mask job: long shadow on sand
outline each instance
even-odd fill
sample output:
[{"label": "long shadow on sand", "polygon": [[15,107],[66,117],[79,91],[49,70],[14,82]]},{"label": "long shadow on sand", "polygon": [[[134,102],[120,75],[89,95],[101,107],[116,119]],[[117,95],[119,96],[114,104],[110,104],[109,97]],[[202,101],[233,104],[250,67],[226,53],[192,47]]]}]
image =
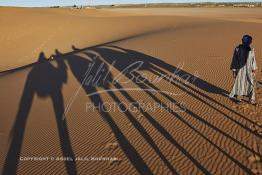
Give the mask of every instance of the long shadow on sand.
[{"label": "long shadow on sand", "polygon": [[[205,94],[199,90],[189,85],[190,84],[200,89],[210,93],[215,93],[226,97],[227,92],[226,91],[199,78],[195,78],[195,76],[181,69],[164,62],[161,60],[135,51],[122,48],[115,46],[103,46],[101,47],[90,48],[90,50],[96,52],[102,60],[113,66],[136,84],[142,89],[146,89],[150,88],[155,90],[172,102],[178,105],[178,102],[166,93],[164,93],[148,80],[130,66],[137,62],[142,62],[143,64],[139,67],[139,71],[149,71],[159,76],[167,75],[161,78],[170,82],[181,90],[187,93],[201,102],[223,115],[228,119],[234,122],[241,127],[255,135],[255,133],[247,127],[232,118],[220,109],[215,107],[209,103],[189,91],[190,90],[200,95],[208,100],[241,117],[250,122],[250,120],[226,106]],[[175,140],[160,124],[144,111],[140,111],[157,130],[168,140],[172,143],[192,161],[204,174],[209,172],[183,148]],[[247,173],[252,173],[249,169],[236,159],[231,156],[217,145],[206,137],[203,133],[199,132],[196,128],[192,127],[188,122],[171,109],[169,108],[169,112],[175,116],[181,121],[201,136],[222,153]],[[189,109],[185,111],[191,116],[231,140],[238,144],[249,151],[255,153],[252,149],[247,146],[228,134],[222,131],[215,126],[209,123]],[[133,104],[137,104],[135,100],[125,91],[121,90],[120,92]],[[150,92],[145,90],[146,93],[159,104],[166,105],[161,101],[155,95]],[[172,81],[168,80],[167,79],[168,72],[177,74],[174,75],[181,78],[172,77]],[[112,84],[117,88],[124,89],[118,82]],[[141,81],[137,82],[138,78]]]},{"label": "long shadow on sand", "polygon": [[[170,72],[172,73],[176,72],[175,76],[179,76],[183,80],[173,77],[171,84],[177,87],[211,108],[220,113],[243,128],[253,133],[248,127],[244,126],[236,120],[233,119],[224,112],[205,101],[189,91],[190,90],[200,95],[208,100],[241,117],[248,119],[197,89],[203,90],[210,93],[215,93],[226,97],[227,92],[226,91],[199,78],[195,78],[192,74],[164,62],[159,59],[131,50],[126,49],[115,46],[109,46],[105,46],[89,48],[80,52],[84,52],[94,63],[94,71],[88,72],[84,72],[88,69],[87,65],[80,56],[78,58],[70,56],[67,59],[73,73],[78,80],[83,86],[87,94],[96,94],[89,97],[96,107],[99,108],[103,102],[96,87],[100,87],[104,88],[114,101],[119,104],[122,110],[128,119],[160,157],[173,174],[178,174],[174,168],[161,152],[157,145],[154,142],[152,138],[124,105],[121,105],[121,101],[111,89],[114,88],[118,89],[132,104],[139,109],[141,109],[138,103],[125,89],[118,81],[115,81],[114,77],[106,75],[107,66],[112,66],[118,70],[118,71],[136,84],[156,102],[168,108],[163,102],[146,89],[150,88],[155,90],[172,102],[178,105],[178,102],[167,94],[162,92],[153,84],[145,78],[143,79],[136,68],[135,63],[144,63],[139,67],[139,71],[143,70],[151,72],[159,76],[166,75]],[[129,159],[140,174],[149,173],[151,172],[143,160],[141,160],[139,154],[135,151],[111,117],[110,114],[101,110],[100,113],[110,126],[116,136],[121,147]],[[209,174],[208,170],[191,155],[186,149],[182,147],[166,129],[151,116],[147,112],[140,110],[140,111],[151,124],[169,141],[173,144],[185,155],[205,174]],[[170,113],[176,117],[227,157],[244,171],[253,174],[249,169],[236,159],[230,155],[209,139],[202,133],[192,126],[183,118],[171,109],[168,109]],[[209,123],[189,109],[185,110],[188,114],[209,127],[251,152],[256,153],[250,148],[244,144],[215,126]],[[88,74],[88,78],[92,78],[94,82],[100,82],[94,78],[98,70],[103,70],[103,74],[98,77],[107,77],[106,83],[100,80],[101,83],[95,84],[90,83],[91,79],[85,80],[86,76],[82,76]],[[136,82],[137,78],[140,78],[140,83]],[[167,81],[167,75],[162,78]],[[188,85],[190,84],[198,88],[198,89]],[[140,163],[137,164],[137,157]],[[75,48],[75,52],[80,51]]]},{"label": "long shadow on sand", "polygon": [[63,120],[64,106],[64,102],[61,90],[63,84],[67,82],[67,77],[66,66],[63,60],[57,60],[57,68],[52,65],[45,57],[44,53],[40,53],[38,61],[32,68],[27,77],[24,88],[19,107],[13,127],[10,135],[11,139],[9,150],[7,154],[3,171],[3,175],[15,175],[17,170],[18,163],[21,150],[28,117],[33,102],[33,98],[35,94],[40,98],[44,98],[51,97],[55,113],[57,128],[58,128],[60,143],[64,158],[65,157],[70,157],[74,159],[72,161],[66,161],[66,170],[69,175],[76,175],[77,173],[75,164],[73,151],[71,147],[67,125],[66,120]]},{"label": "long shadow on sand", "polygon": [[111,72],[109,71],[107,66],[100,59],[96,58],[88,57],[91,59],[87,59],[76,55],[70,55],[65,57],[72,72],[75,77],[79,82],[87,95],[94,94],[89,96],[90,100],[108,125],[111,129],[117,139],[120,146],[123,151],[127,157],[136,169],[140,174],[149,174],[147,175],[153,174],[144,161],[140,156],[136,150],[125,136],[114,120],[112,116],[108,113],[106,109],[102,110],[99,110],[102,103],[104,103],[102,99],[97,91],[97,88],[101,88],[108,89],[112,78]]},{"label": "long shadow on sand", "polygon": [[[136,169],[139,174],[153,174],[147,165],[136,150],[130,143],[111,116],[107,109],[101,109],[101,107],[104,102],[100,96],[97,88],[102,88],[107,91],[108,95],[118,104],[128,119],[147,142],[158,155],[165,164],[169,170],[173,174],[178,174],[174,166],[170,162],[163,154],[157,145],[154,140],[147,131],[140,123],[136,118],[125,106],[121,104],[121,100],[117,96],[111,89],[114,88],[121,89],[121,93],[128,94],[121,86],[119,83],[115,82],[110,72],[107,64],[98,56],[99,55],[94,54],[99,52],[85,52],[89,59],[84,58],[76,55],[70,55],[65,57],[72,72],[83,88],[93,104],[100,114],[110,127],[116,137],[121,148],[130,161]],[[148,113],[146,116],[156,129],[161,133],[184,154],[204,173],[207,174],[210,173],[174,139],[163,126],[162,126],[151,116]],[[138,104],[138,102],[132,101],[133,104]],[[116,62],[116,66],[117,65],[122,63]],[[131,70],[135,67],[131,66]],[[126,64],[121,66],[126,67]],[[128,61],[127,64],[131,64]],[[143,91],[143,88],[140,89]]]},{"label": "long shadow on sand", "polygon": [[[143,62],[143,63],[139,70],[145,70],[150,72],[160,77],[167,82],[183,91],[187,93],[201,102],[207,105],[211,108],[222,114],[237,124],[249,131],[252,132],[252,130],[238,122],[238,121],[231,118],[226,113],[219,109],[215,107],[210,103],[212,103],[232,113],[237,115],[247,121],[255,125],[257,125],[256,123],[245,116],[235,111],[231,108],[214,99],[202,91],[209,93],[217,94],[222,96],[227,97],[228,92],[225,90],[204,80],[199,77],[184,70],[180,67],[173,66],[165,62],[160,59],[147,55],[133,50],[122,48],[115,46],[110,45],[106,46],[91,48],[90,49],[95,51],[100,54],[103,59],[110,64],[114,64],[114,68],[115,67],[121,72],[126,71],[126,67],[136,62]],[[125,74],[134,80],[134,76],[142,78],[142,76],[135,71],[133,71],[132,74]],[[190,90],[201,96],[200,97],[190,92]],[[151,89],[153,86],[156,88],[151,82]],[[141,80],[141,82],[145,82],[146,80]],[[117,65],[113,63],[117,61]],[[202,99],[208,100],[206,101]]]},{"label": "long shadow on sand", "polygon": [[[61,88],[67,79],[66,73],[67,69],[65,62],[67,62],[72,73],[79,83],[103,119],[111,129],[117,139],[120,147],[139,174],[153,174],[147,164],[139,154],[118,126],[111,113],[106,109],[101,110],[100,107],[104,102],[99,93],[99,89],[104,89],[109,96],[119,105],[127,118],[130,122],[160,158],[172,174],[178,174],[175,168],[162,152],[154,140],[147,131],[131,112],[122,104],[120,99],[112,89],[119,89],[119,92],[131,103],[140,110],[139,111],[163,137],[171,143],[193,163],[203,174],[211,174],[202,163],[201,163],[184,148],[156,119],[140,107],[138,102],[129,93],[122,84],[115,79],[110,71],[109,66],[113,67],[138,87],[152,99],[159,104],[167,108],[170,113],[194,132],[207,141],[211,145],[247,173],[252,174],[252,172],[240,162],[230,155],[188,122],[176,112],[171,109],[151,92],[145,89],[151,89],[156,91],[162,96],[175,104],[179,104],[179,102],[168,94],[164,92],[146,78],[141,75],[140,71],[148,71],[174,86],[222,115],[242,128],[254,134],[252,130],[228,115],[225,111],[230,112],[252,123],[249,119],[209,96],[204,92],[225,96],[228,92],[198,77],[177,67],[171,65],[161,60],[139,52],[110,45],[105,45],[83,49],[78,49],[73,47],[74,51],[67,54],[62,54],[56,51],[57,55],[56,60],[59,67],[54,67],[51,63],[47,61],[43,53],[40,54],[38,63],[34,65],[27,78],[16,119],[12,132],[12,139],[5,163],[3,174],[16,174],[16,170],[18,163],[24,135],[27,118],[31,108],[34,94],[41,98],[50,97],[53,102],[60,139],[61,148],[65,157],[70,157],[74,158],[74,154],[70,142],[66,120],[63,120],[64,104]],[[199,116],[192,110],[186,109],[187,114],[193,117],[200,122],[250,152],[258,154],[245,144],[210,123]],[[67,174],[77,174],[75,162],[71,161],[66,162]],[[78,52],[84,53],[86,57],[78,56]],[[134,68],[134,63],[141,66],[137,69]]]}]

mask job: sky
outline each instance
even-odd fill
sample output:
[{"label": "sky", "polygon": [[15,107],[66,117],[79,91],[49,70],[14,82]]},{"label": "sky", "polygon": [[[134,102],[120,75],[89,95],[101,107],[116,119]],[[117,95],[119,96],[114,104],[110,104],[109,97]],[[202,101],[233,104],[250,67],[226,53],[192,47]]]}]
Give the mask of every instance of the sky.
[{"label": "sky", "polygon": [[57,6],[55,5],[63,6],[80,5],[95,5],[114,4],[127,4],[146,3],[161,3],[166,2],[170,3],[187,2],[222,2],[220,1],[226,2],[230,2],[234,1],[241,2],[248,2],[252,1],[261,2],[262,0],[0,0],[0,6],[13,6],[32,7],[38,7]]}]

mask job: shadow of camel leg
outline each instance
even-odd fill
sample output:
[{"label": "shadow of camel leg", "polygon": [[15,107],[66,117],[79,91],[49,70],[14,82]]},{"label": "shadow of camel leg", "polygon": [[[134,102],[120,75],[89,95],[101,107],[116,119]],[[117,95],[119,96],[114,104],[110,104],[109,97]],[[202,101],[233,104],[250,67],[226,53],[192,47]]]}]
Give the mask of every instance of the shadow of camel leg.
[{"label": "shadow of camel leg", "polygon": [[57,125],[59,134],[60,143],[64,158],[65,157],[69,157],[73,159],[74,160],[71,160],[65,161],[66,168],[69,175],[76,175],[77,173],[76,167],[75,158],[72,147],[71,146],[70,139],[67,126],[66,119],[63,120],[64,107],[63,98],[63,97],[60,91],[58,91],[52,95],[52,100],[55,112]]},{"label": "shadow of camel leg", "polygon": [[15,175],[17,171],[17,168],[19,160],[20,152],[21,152],[24,135],[25,130],[26,126],[26,122],[29,114],[33,99],[34,92],[31,87],[29,82],[27,80],[24,90],[23,94],[21,98],[20,105],[17,113],[15,122],[11,131],[12,140],[10,144],[8,152],[6,158],[5,163],[2,174],[5,175]]}]

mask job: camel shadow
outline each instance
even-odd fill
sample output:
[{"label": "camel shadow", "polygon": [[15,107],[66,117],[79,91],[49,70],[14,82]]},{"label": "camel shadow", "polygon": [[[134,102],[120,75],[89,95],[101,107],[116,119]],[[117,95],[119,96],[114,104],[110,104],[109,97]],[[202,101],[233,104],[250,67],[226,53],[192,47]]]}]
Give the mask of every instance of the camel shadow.
[{"label": "camel shadow", "polygon": [[57,67],[54,66],[48,61],[43,52],[41,52],[38,59],[37,63],[33,66],[27,77],[24,88],[20,103],[14,124],[12,128],[10,136],[11,140],[8,153],[7,154],[3,171],[3,175],[12,175],[16,174],[20,154],[22,147],[23,140],[26,127],[26,123],[33,103],[33,98],[35,94],[40,98],[44,99],[49,97],[52,101],[55,114],[56,120],[62,152],[64,157],[70,157],[72,161],[65,161],[66,169],[68,174],[73,175],[77,174],[76,169],[74,158],[74,154],[71,145],[68,130],[67,124],[66,120],[63,120],[64,107],[64,103],[63,96],[61,90],[63,85],[67,80],[67,68],[65,64],[62,59],[57,59]]},{"label": "camel shadow", "polygon": [[[231,117],[222,110],[206,101],[203,98],[210,101],[223,108],[251,122],[251,120],[233,110],[229,107],[214,99],[208,95],[206,93],[211,93],[227,97],[228,92],[225,90],[202,79],[178,67],[169,64],[157,58],[132,50],[110,45],[105,45],[103,46],[88,48],[87,53],[94,52],[98,54],[102,60],[117,69],[122,74],[131,80],[142,89],[152,88],[175,104],[176,100],[164,93],[145,77],[144,77],[142,72],[148,71],[158,76],[163,76],[163,79],[191,96],[204,103],[214,110],[220,113],[225,117],[251,133],[257,135],[252,130]],[[209,172],[188,153],[184,148],[180,146],[170,134],[149,115],[141,111],[144,115],[151,123],[160,132],[178,148],[205,173]],[[252,172],[237,160],[222,150],[215,144],[200,132],[191,126],[179,115],[171,110],[171,113],[191,128],[224,154],[241,168],[248,173]],[[237,143],[246,149],[252,152],[252,149],[243,144],[215,126],[204,120],[192,111],[187,109],[186,112],[201,122],[206,124],[211,128]],[[120,92],[132,103],[136,104],[136,102],[125,90]],[[160,104],[162,104],[161,100],[160,100],[151,93],[145,90],[146,93],[153,99]],[[120,89],[123,89],[121,82],[117,81],[114,85]],[[190,92],[191,89],[194,93]],[[203,91],[207,92],[203,93]],[[198,95],[202,96],[198,97]]]},{"label": "camel shadow", "polygon": [[[59,66],[55,67],[45,58],[44,53],[40,53],[38,62],[34,65],[27,78],[14,125],[12,131],[12,138],[9,150],[6,159],[3,174],[15,174],[19,159],[25,130],[26,122],[33,102],[33,98],[35,94],[40,98],[45,98],[50,97],[53,103],[62,151],[64,157],[75,157],[71,145],[66,120],[63,120],[64,110],[64,101],[61,91],[62,87],[67,81],[67,69],[66,62],[72,73],[100,115],[110,128],[115,136],[122,150],[139,174],[153,174],[145,161],[139,154],[120,128],[110,112],[106,109],[102,110],[98,110],[104,102],[100,94],[99,89],[103,89],[116,103],[121,104],[121,100],[112,89],[121,89],[121,94],[139,109],[138,102],[125,90],[120,81],[116,81],[111,72],[109,66],[112,66],[129,79],[134,81],[134,78],[139,77],[140,81],[136,83],[142,91],[148,87],[157,91],[175,104],[176,100],[164,93],[140,74],[140,71],[147,71],[163,78],[163,80],[173,85],[222,114],[237,123],[221,110],[207,103],[204,98],[236,114],[240,115],[223,104],[203,92],[226,96],[227,91],[200,78],[191,73],[184,71],[182,68],[171,65],[157,58],[132,50],[110,45],[105,45],[83,49],[79,49],[72,47],[74,51],[67,54],[63,54],[56,50],[56,61]],[[153,139],[143,126],[138,122],[133,114],[127,110],[125,106],[120,106],[127,118],[154,150],[172,173],[173,174],[178,174],[173,166],[163,154]],[[180,145],[164,126],[163,126],[148,113],[143,111],[140,111],[145,117],[166,139],[172,143],[184,154],[205,174],[209,174],[208,170],[199,162],[184,148]],[[249,172],[244,166],[225,152],[209,140],[199,131],[188,124],[181,116],[174,112],[170,112],[189,127],[204,138],[247,172]],[[192,111],[188,110],[187,112],[198,120],[236,142],[247,149],[244,145],[206,121]],[[77,174],[75,161],[64,162],[68,174]],[[163,103],[150,92],[144,91],[153,99],[159,103]],[[85,57],[77,55],[78,51],[84,53]]]},{"label": "camel shadow", "polygon": [[136,62],[140,62],[144,63],[139,68],[139,70],[148,70],[154,72],[159,72],[165,74],[167,73],[163,71],[166,71],[170,73],[184,81],[184,83],[188,84],[188,83],[193,85],[198,88],[206,92],[221,95],[227,97],[228,91],[225,90],[202,79],[195,74],[190,73],[182,69],[184,67],[177,66],[177,67],[170,64],[162,60],[133,50],[127,49],[112,45],[105,46],[99,47],[93,47],[89,49],[93,50],[98,53],[104,58],[106,59],[104,60],[110,64],[114,62],[118,62],[115,66],[118,70],[123,71],[127,66],[128,65],[133,64]]},{"label": "camel shadow", "polygon": [[86,54],[88,58],[84,58],[73,54],[69,54],[71,55],[65,56],[65,60],[67,60],[69,66],[72,73],[79,83],[92,103],[103,119],[108,125],[117,139],[119,144],[119,145],[127,157],[137,170],[141,174],[149,174],[147,175],[153,174],[149,168],[133,146],[130,142],[126,137],[119,127],[116,122],[108,111],[107,109],[101,109],[100,107],[104,102],[101,97],[97,88],[101,88],[105,90],[109,90],[112,82],[112,75],[107,65],[98,57],[92,54]]}]

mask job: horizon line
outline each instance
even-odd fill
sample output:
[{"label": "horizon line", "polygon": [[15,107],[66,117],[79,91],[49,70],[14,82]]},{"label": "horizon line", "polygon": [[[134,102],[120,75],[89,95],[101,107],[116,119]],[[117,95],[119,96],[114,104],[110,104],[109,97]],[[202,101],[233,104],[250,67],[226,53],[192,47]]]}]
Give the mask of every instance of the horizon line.
[{"label": "horizon line", "polygon": [[240,1],[199,1],[195,0],[197,1],[181,2],[183,1],[177,2],[158,2],[140,3],[120,3],[96,4],[81,4],[63,5],[59,5],[41,6],[35,6],[17,5],[1,5],[0,3],[0,7],[17,7],[34,8],[46,8],[58,6],[61,7],[71,7],[75,6],[80,7],[78,6],[89,7],[104,6],[117,5],[121,6],[130,5],[130,6],[135,5],[140,5],[149,4],[147,5],[154,4],[190,4],[201,4],[210,3],[217,4],[221,3],[228,4],[248,3],[262,3],[262,0],[244,1],[246,0]]}]

